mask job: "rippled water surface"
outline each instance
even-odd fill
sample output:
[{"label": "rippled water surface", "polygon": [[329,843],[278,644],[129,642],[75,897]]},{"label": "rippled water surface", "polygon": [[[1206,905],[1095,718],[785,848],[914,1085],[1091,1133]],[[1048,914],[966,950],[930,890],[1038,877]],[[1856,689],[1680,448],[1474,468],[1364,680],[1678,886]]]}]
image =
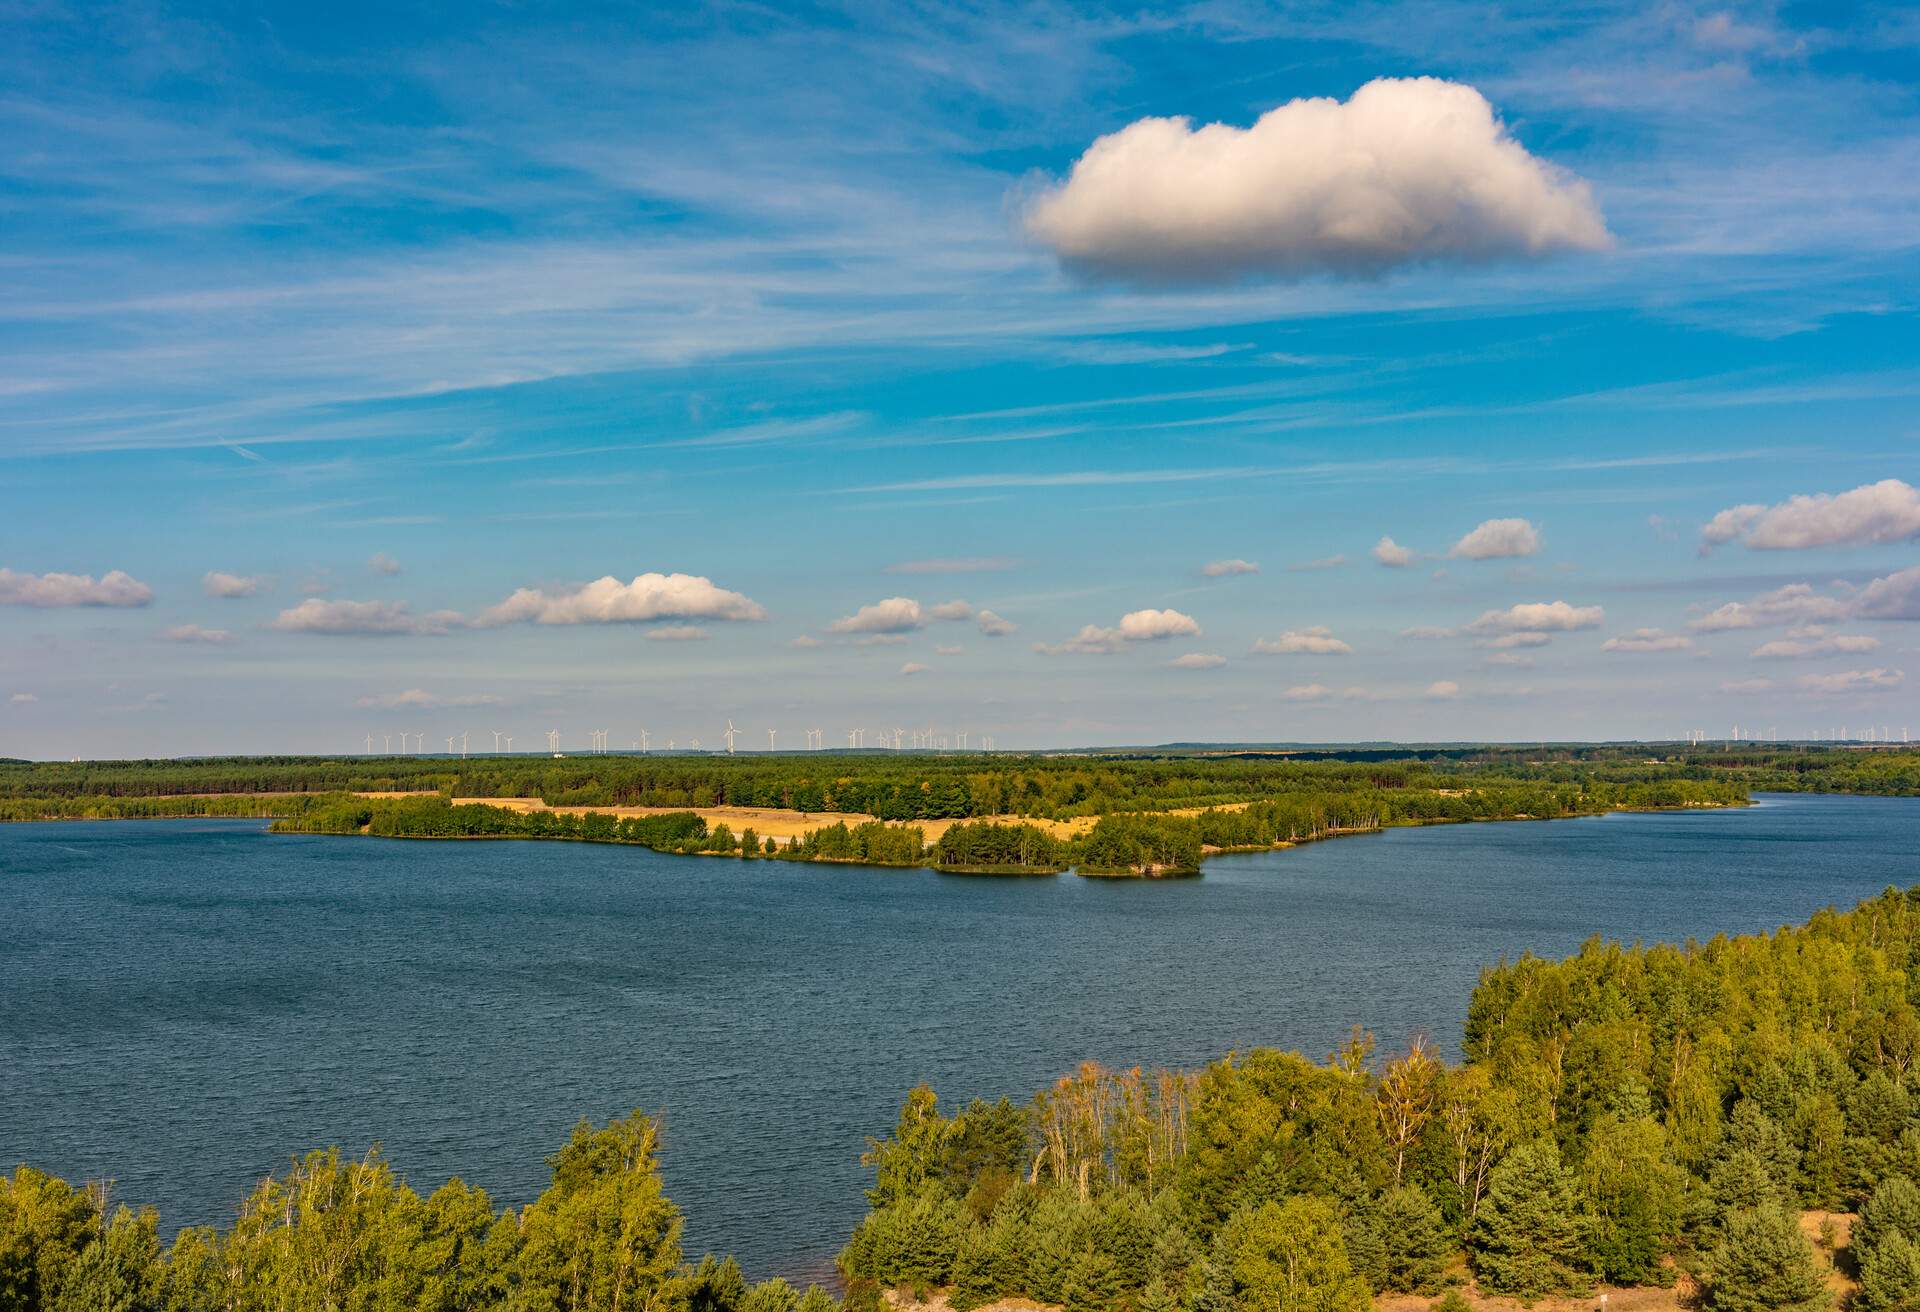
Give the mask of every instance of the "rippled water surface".
[{"label": "rippled water surface", "polygon": [[1772,796],[1742,811],[1412,829],[1208,862],[1204,879],[1166,883],[951,878],[923,872],[668,857],[636,849],[556,843],[437,843],[268,835],[257,822],[123,822],[0,826],[0,1164],[25,1160],[71,1178],[114,1176],[120,1199],[160,1206],[164,1226],[228,1219],[253,1182],[308,1146],[379,1143],[422,1192],[456,1173],[517,1204],[544,1186],[543,1160],[578,1118],[664,1109],[668,1192],[688,1211],[688,1248],[737,1252],[752,1274],[820,1275],[861,1210],[863,1136],[886,1130],[904,1090],[925,1078],[948,1099],[1028,1093],[1086,1057],[1117,1064],[1198,1064],[1230,1048],[1273,1043],[1323,1055],[1357,1022],[1395,1046],[1420,1029],[1455,1047],[1478,967],[1521,950],[1563,955],[1593,933],[1652,940],[1766,929],[1919,878],[1920,800]]}]

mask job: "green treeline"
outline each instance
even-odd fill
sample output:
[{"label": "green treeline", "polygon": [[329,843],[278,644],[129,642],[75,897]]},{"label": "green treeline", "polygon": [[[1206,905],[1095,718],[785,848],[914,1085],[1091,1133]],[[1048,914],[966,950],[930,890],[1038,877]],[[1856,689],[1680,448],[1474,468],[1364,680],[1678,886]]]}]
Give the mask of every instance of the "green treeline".
[{"label": "green treeline", "polygon": [[115,802],[209,794],[254,794],[277,798],[360,792],[414,792],[474,798],[538,798],[550,806],[690,808],[733,806],[866,815],[898,821],[1009,816],[1054,820],[1116,813],[1191,810],[1292,797],[1324,799],[1374,815],[1379,824],[1404,819],[1471,819],[1486,814],[1585,814],[1620,806],[1724,804],[1743,801],[1750,787],[1837,791],[1920,792],[1920,754],[1831,751],[1736,755],[1693,751],[1655,759],[1620,749],[1498,749],[1395,759],[1340,759],[1261,755],[943,755],[924,753],[802,753],[729,757],[720,755],[298,758],[0,764],[0,819],[32,819],[101,814]]},{"label": "green treeline", "polygon": [[1012,1295],[1065,1305],[1071,1312],[1370,1308],[1376,1292],[1434,1295],[1471,1274],[1481,1290],[1531,1298],[1613,1284],[1671,1284],[1684,1273],[1701,1286],[1704,1307],[1731,1312],[1828,1307],[1823,1258],[1797,1225],[1802,1208],[1854,1209],[1861,1312],[1914,1308],[1920,1281],[1920,887],[1770,934],[1640,949],[1595,940],[1564,962],[1526,957],[1486,970],[1472,998],[1462,1066],[1443,1064],[1424,1041],[1382,1062],[1361,1033],[1324,1064],[1269,1049],[1231,1055],[1199,1071],[1146,1073],[1087,1066],[1022,1105],[976,1102],[949,1118],[924,1086],[908,1097],[892,1137],[871,1143],[871,1210],[840,1254],[853,1305],[871,1307],[883,1287],[948,1287],[961,1310]]},{"label": "green treeline", "polygon": [[1035,824],[1001,824],[979,821],[950,826],[932,849],[932,862],[937,868],[980,871],[1037,872],[1060,871],[1070,861],[1069,846]]},{"label": "green treeline", "polygon": [[374,836],[402,838],[525,838],[635,843],[670,851],[703,851],[710,836],[703,818],[689,812],[640,817],[621,817],[600,813],[579,814],[539,810],[526,812],[483,804],[452,804],[448,799],[416,797],[368,799],[348,796],[316,800],[299,814],[279,820],[272,826],[276,831],[345,834],[365,832]]},{"label": "green treeline", "polygon": [[496,1211],[485,1192],[455,1179],[421,1199],[378,1154],[344,1161],[337,1149],[311,1153],[253,1191],[230,1229],[187,1228],[163,1250],[156,1212],[119,1207],[108,1216],[102,1189],[74,1187],[25,1166],[0,1179],[0,1308],[7,1312],[440,1312],[831,1312],[837,1301],[815,1286],[803,1294],[779,1278],[749,1287],[733,1260],[682,1261],[680,1212],[662,1191],[657,1165],[658,1129],[638,1112],[598,1130],[583,1121],[567,1144],[549,1158],[551,1186],[526,1208]]}]

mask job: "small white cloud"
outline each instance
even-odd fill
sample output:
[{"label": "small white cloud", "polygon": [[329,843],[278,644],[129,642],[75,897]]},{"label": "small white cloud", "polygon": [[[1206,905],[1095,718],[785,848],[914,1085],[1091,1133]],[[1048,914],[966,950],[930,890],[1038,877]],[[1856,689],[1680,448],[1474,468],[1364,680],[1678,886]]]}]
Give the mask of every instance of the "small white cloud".
[{"label": "small white cloud", "polygon": [[1215,578],[1260,573],[1259,564],[1242,559],[1235,558],[1209,562],[1202,567],[1201,572],[1204,577]]},{"label": "small white cloud", "polygon": [[988,637],[999,637],[1008,635],[1016,631],[1017,626],[989,609],[981,609],[976,616],[976,627],[981,634]]},{"label": "small white cloud", "polygon": [[1214,669],[1224,666],[1227,662],[1223,656],[1207,653],[1187,653],[1164,663],[1171,668],[1194,670],[1205,670]]},{"label": "small white cloud", "polygon": [[908,642],[910,635],[903,633],[875,633],[853,638],[853,645],[862,646],[902,645]]},{"label": "small white cloud", "polygon": [[1611,240],[1585,182],[1529,154],[1507,131],[1479,90],[1436,78],[1381,78],[1361,86],[1346,103],[1327,98],[1297,99],[1265,113],[1250,129],[1214,123],[1196,129],[1187,118],[1143,118],[1094,142],[1062,182],[1042,192],[1027,210],[1027,230],[1070,267],[1094,274],[1155,282],[1217,281],[1259,274],[1295,278],[1321,273],[1373,277],[1401,265],[1440,261],[1458,263],[1606,248]]},{"label": "small white cloud", "polygon": [[416,616],[406,602],[331,600],[315,597],[281,612],[269,626],[276,631],[334,635],[410,635],[441,636],[465,624],[463,617],[449,610]]},{"label": "small white cloud", "polygon": [[370,573],[382,576],[394,576],[403,572],[399,562],[385,552],[377,552],[367,560],[367,568]]},{"label": "small white cloud", "polygon": [[37,703],[39,699],[36,694],[29,692],[15,692],[8,697],[8,704],[12,706],[23,706]]},{"label": "small white cloud", "polygon": [[660,620],[757,621],[767,617],[764,608],[743,594],[716,587],[706,576],[649,572],[623,583],[611,575],[567,591],[551,593],[537,589],[520,589],[504,601],[482,612],[473,623],[480,628],[528,621],[543,625],[641,623]]},{"label": "small white cloud", "polygon": [[929,616],[934,620],[947,621],[964,621],[974,618],[974,608],[966,601],[958,599],[936,604],[928,609]]},{"label": "small white cloud", "polygon": [[1553,640],[1551,633],[1531,630],[1518,630],[1512,632],[1504,633],[1492,638],[1478,640],[1475,645],[1484,649],[1499,651],[1520,648],[1534,648],[1548,646]]},{"label": "small white cloud", "polygon": [[1852,611],[1857,617],[1869,619],[1920,621],[1920,566],[1916,566],[1870,581],[1854,600]]},{"label": "small white cloud", "polygon": [[1840,654],[1863,654],[1880,648],[1880,640],[1870,635],[1852,634],[1818,635],[1799,630],[1795,636],[1763,643],[1752,652],[1752,657],[1760,659],[1795,659]]},{"label": "small white cloud", "polygon": [[1522,557],[1534,555],[1540,550],[1540,536],[1536,528],[1525,518],[1504,518],[1484,521],[1456,542],[1448,554],[1453,558],[1475,560]]},{"label": "small white cloud", "polygon": [[1289,564],[1286,568],[1291,572],[1310,572],[1338,568],[1347,564],[1347,557],[1341,553],[1326,557]]},{"label": "small white cloud", "polygon": [[1005,556],[971,557],[939,558],[899,562],[887,566],[884,571],[892,574],[927,575],[1003,572],[1018,568],[1021,562],[1017,558]]},{"label": "small white cloud", "polygon": [[1659,653],[1694,650],[1694,641],[1685,635],[1669,634],[1657,628],[1639,628],[1628,634],[1607,639],[1602,645],[1602,651],[1628,653]]},{"label": "small white cloud", "polygon": [[1797,495],[1770,507],[1757,504],[1738,505],[1719,512],[1702,529],[1703,549],[1737,540],[1752,549],[1801,549],[1835,546],[1856,546],[1904,542],[1920,536],[1920,491],[1900,479],[1887,479],[1837,494]]},{"label": "small white cloud", "polygon": [[1819,695],[1840,695],[1879,692],[1897,688],[1904,683],[1904,673],[1899,670],[1877,668],[1870,670],[1857,670],[1826,674],[1808,674],[1799,676],[1794,683],[1801,690]]},{"label": "small white cloud", "polygon": [[899,674],[904,675],[914,675],[922,673],[928,670],[929,666],[923,663],[915,662],[907,662],[900,667]]},{"label": "small white cloud", "polygon": [[1597,627],[1604,619],[1604,609],[1599,606],[1573,606],[1563,600],[1550,602],[1522,603],[1503,610],[1487,610],[1468,627],[1475,632],[1564,632]]},{"label": "small white cloud", "polygon": [[1533,657],[1510,651],[1495,651],[1484,658],[1484,663],[1490,666],[1497,666],[1511,668],[1532,668],[1536,663]]},{"label": "small white cloud", "polygon": [[1062,644],[1036,644],[1035,650],[1043,654],[1114,654],[1135,643],[1161,640],[1181,636],[1200,636],[1201,628],[1193,618],[1175,610],[1150,608],[1127,613],[1114,628],[1086,624],[1075,637]]},{"label": "small white cloud", "polygon": [[147,606],[154,599],[150,586],[119,570],[109,571],[97,580],[91,576],[53,572],[37,575],[0,568],[0,605],[17,605],[41,608],[96,607],[130,608]]},{"label": "small white cloud", "polygon": [[1436,680],[1428,685],[1423,695],[1428,699],[1439,700],[1444,700],[1456,698],[1460,695],[1461,689],[1459,683],[1449,680]]},{"label": "small white cloud", "polygon": [[954,656],[963,654],[964,648],[959,646],[943,645],[937,645],[934,650],[936,654],[947,656]]},{"label": "small white cloud", "polygon": [[1407,568],[1415,562],[1416,555],[1413,551],[1396,543],[1390,536],[1382,536],[1370,551],[1372,558],[1381,565],[1392,568]]},{"label": "small white cloud", "polygon": [[183,624],[163,629],[159,636],[164,641],[184,644],[223,645],[232,642],[232,635],[226,629],[206,628],[196,624]]},{"label": "small white cloud", "polygon": [[860,608],[853,614],[834,621],[828,631],[839,634],[898,634],[922,628],[929,620],[918,600],[902,597],[892,597]]},{"label": "small white cloud", "polygon": [[811,635],[802,634],[788,641],[787,646],[798,649],[808,649],[822,647],[823,643],[821,639]]},{"label": "small white cloud", "polygon": [[1289,687],[1282,695],[1287,699],[1293,701],[1314,701],[1323,700],[1331,695],[1331,690],[1322,684],[1314,683]]},{"label": "small white cloud", "polygon": [[1404,639],[1421,640],[1436,640],[1460,636],[1460,630],[1455,628],[1427,625],[1418,625],[1402,629],[1398,636]]},{"label": "small white cloud", "polygon": [[[1823,623],[1848,618],[1850,607],[1842,600],[1818,595],[1809,584],[1801,583],[1783,586],[1747,602],[1730,602],[1691,622],[1690,627],[1700,633],[1794,624]],[[1920,580],[1920,568],[1912,572]]]},{"label": "small white cloud", "polygon": [[1261,638],[1254,643],[1253,651],[1262,654],[1295,654],[1340,655],[1352,654],[1353,650],[1349,644],[1333,636],[1331,630],[1325,626],[1314,626],[1300,630],[1285,631],[1278,639]]},{"label": "small white cloud", "polygon": [[489,694],[444,697],[416,687],[399,692],[364,696],[354,701],[354,707],[362,709],[417,709],[466,708],[503,705],[503,698]]},{"label": "small white cloud", "polygon": [[241,575],[220,571],[209,571],[202,578],[203,591],[210,597],[236,599],[254,596],[261,590],[265,582],[261,576]]},{"label": "small white cloud", "polygon": [[689,642],[705,640],[710,636],[705,628],[695,625],[664,625],[648,629],[644,636],[647,641],[668,642]]}]

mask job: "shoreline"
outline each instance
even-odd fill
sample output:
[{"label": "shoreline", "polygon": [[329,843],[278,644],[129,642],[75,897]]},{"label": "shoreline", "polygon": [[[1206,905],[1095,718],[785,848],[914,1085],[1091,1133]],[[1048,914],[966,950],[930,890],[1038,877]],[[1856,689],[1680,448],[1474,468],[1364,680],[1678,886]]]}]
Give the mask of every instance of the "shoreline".
[{"label": "shoreline", "polygon": [[[1331,828],[1317,834],[1261,845],[1201,848],[1201,867],[1145,871],[1084,867],[1078,864],[1027,868],[942,866],[933,861],[888,862],[841,857],[802,857],[666,848],[631,839],[565,834],[409,834],[335,833],[274,827],[287,815],[195,813],[143,816],[40,816],[0,820],[0,824],[198,820],[265,821],[267,833],[328,838],[375,838],[417,842],[454,841],[564,842],[639,847],[671,856],[700,856],[809,865],[858,865],[891,870],[924,869],[949,876],[984,878],[1052,878],[1068,873],[1094,880],[1157,882],[1201,878],[1208,858],[1278,851],[1334,839],[1384,833],[1388,829],[1495,823],[1593,819],[1619,814],[1654,814],[1743,809],[1759,805],[1751,797],[1729,802],[1689,802],[1673,807],[1625,806],[1561,816],[1522,815],[1455,818],[1411,818],[1368,826]],[[1055,822],[1015,816],[946,818],[930,821],[883,821],[864,813],[796,812],[765,808],[717,807],[633,807],[549,806],[540,799],[452,798],[450,806],[493,806],[523,814],[607,815],[617,819],[694,813],[705,822],[755,828],[762,836],[796,841],[807,834],[837,825],[880,823],[899,829],[919,828],[929,849],[947,829],[963,823],[1032,824],[1090,830],[1100,817],[1090,816]],[[1113,814],[1193,817],[1209,811],[1243,810],[1267,798],[1213,807]],[[205,799],[315,797],[327,794],[285,792],[269,794],[178,794],[169,796]],[[436,794],[357,791],[346,795],[376,800]]]}]

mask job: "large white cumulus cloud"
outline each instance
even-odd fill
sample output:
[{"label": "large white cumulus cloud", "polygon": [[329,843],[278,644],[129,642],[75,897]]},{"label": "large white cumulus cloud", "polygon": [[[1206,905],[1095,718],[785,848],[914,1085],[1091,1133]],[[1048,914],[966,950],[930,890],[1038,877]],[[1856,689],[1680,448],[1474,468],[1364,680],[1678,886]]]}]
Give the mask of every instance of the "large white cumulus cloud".
[{"label": "large white cumulus cloud", "polygon": [[1144,282],[1219,281],[1257,274],[1297,277],[1321,273],[1369,277],[1403,265],[1433,261],[1469,262],[1604,248],[1612,242],[1586,182],[1534,156],[1510,136],[1478,89],[1434,78],[1369,81],[1344,102],[1328,98],[1297,99],[1267,112],[1250,129],[1215,123],[1195,128],[1187,118],[1143,118],[1094,142],[1062,182],[1038,195],[1026,213],[1027,230],[1072,268]]}]

